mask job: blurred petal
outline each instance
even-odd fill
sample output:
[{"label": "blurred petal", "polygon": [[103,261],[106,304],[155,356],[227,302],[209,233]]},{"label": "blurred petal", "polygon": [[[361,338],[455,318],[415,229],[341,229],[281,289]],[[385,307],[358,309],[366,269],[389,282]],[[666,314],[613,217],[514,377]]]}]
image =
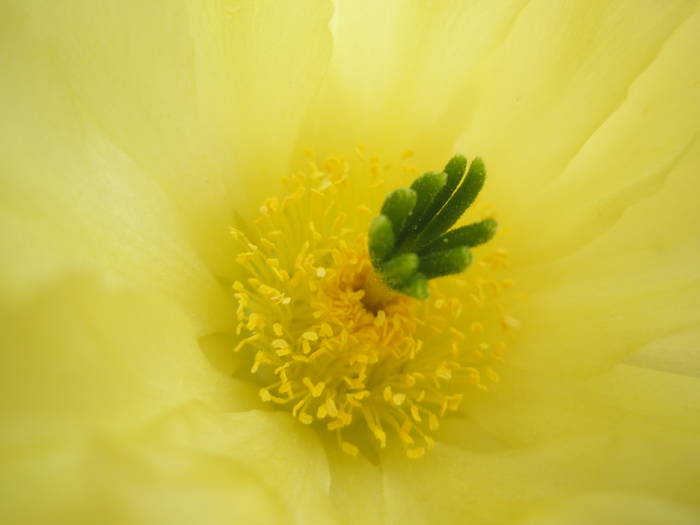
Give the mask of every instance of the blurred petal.
[{"label": "blurred petal", "polygon": [[[655,58],[636,79],[625,100],[583,146],[562,175],[540,192],[531,192],[530,206],[550,213],[532,213],[514,224],[511,239],[521,263],[554,260],[549,264],[522,265],[523,281],[532,299],[526,307],[529,317],[524,323],[516,361],[524,366],[570,374],[583,374],[609,366],[657,338],[695,325],[700,318],[700,245],[696,231],[700,216],[695,196],[700,188],[696,174],[700,159],[700,90],[700,67],[691,57],[700,44],[700,13],[693,14],[668,38]],[[571,338],[571,326],[583,327]],[[557,220],[544,219],[555,212]]]},{"label": "blurred petal", "polygon": [[[554,171],[544,185],[536,183],[543,170],[529,173],[519,166],[504,172],[517,175],[509,187],[492,185],[496,189],[510,194],[509,208],[517,225],[517,256],[530,263],[570,254],[613,228],[628,209],[653,196],[683,173],[697,165],[697,140],[700,133],[700,65],[693,59],[700,48],[700,10],[696,10],[676,21],[641,69],[628,79],[618,103],[609,109],[565,160],[566,164]],[[657,210],[657,227],[673,228],[666,232],[671,242],[695,233],[690,225],[698,210],[688,210],[687,199],[669,200],[667,192],[664,207]],[[552,126],[557,136],[527,146],[545,163],[552,164],[553,158],[545,152],[548,143],[561,144],[560,128]],[[658,25],[663,18],[655,8],[638,11]],[[590,114],[589,108],[598,98],[578,99],[580,113]],[[647,233],[638,222],[634,231],[635,239],[644,239]],[[609,79],[606,75],[605,82],[593,79],[599,90],[609,90]],[[697,191],[697,178],[681,183]],[[629,53],[630,45],[619,49],[626,56],[634,57],[637,53]],[[622,64],[615,61],[609,67],[623,72]],[[646,40],[649,33],[643,32],[638,36]],[[552,213],[557,216],[557,221],[551,222]],[[682,12],[692,4],[684,3]],[[634,4],[620,4],[636,9]],[[511,153],[510,158],[522,161]],[[606,50],[619,48],[610,45]],[[683,210],[675,211],[676,204]]]},{"label": "blurred petal", "polygon": [[97,431],[113,431],[133,427],[185,402],[196,399],[230,410],[237,408],[231,385],[210,366],[198,348],[192,322],[169,302],[143,294],[126,291],[115,282],[75,277],[59,282],[12,311],[3,312],[1,380],[2,389],[3,439],[4,443],[67,442],[76,438],[84,438]]},{"label": "blurred petal", "polygon": [[[416,161],[427,166],[444,163],[445,157],[451,154],[454,142],[462,131],[481,89],[481,78],[475,74],[507,33],[524,5],[524,1],[489,3],[441,1],[437,2],[373,1],[338,2],[333,21],[334,45],[332,63],[318,103],[314,105],[308,120],[303,146],[317,148],[326,153],[349,152],[359,143],[367,144],[369,151],[390,160],[407,149],[416,148]],[[343,115],[342,119],[329,119],[327,115]]]},{"label": "blurred petal", "polygon": [[67,273],[108,269],[136,286],[158,291],[178,303],[196,321],[198,331],[207,332],[227,325],[232,312],[228,301],[204,264],[195,254],[175,207],[163,190],[92,124],[80,121],[72,92],[63,84],[57,83],[58,69],[45,64],[41,50],[2,48],[5,73],[14,81],[0,85],[0,97],[7,120],[17,125],[3,127],[0,142],[0,204],[0,243],[3,253],[12,254],[0,262],[0,277],[6,302],[20,300]]},{"label": "blurred petal", "polygon": [[[231,267],[225,228],[233,221],[233,210],[259,198],[247,183],[266,173],[276,178],[287,173],[286,165],[306,103],[314,92],[331,48],[327,24],[331,14],[330,2],[311,0],[289,4],[270,2],[168,2],[79,1],[67,6],[42,2],[16,2],[6,8],[8,33],[5,38],[8,55],[44,74],[21,88],[26,102],[40,104],[57,89],[70,104],[71,113],[55,117],[80,120],[98,128],[105,139],[144,172],[158,181],[172,198],[182,216],[191,241],[217,272]],[[45,134],[60,135],[62,130],[46,122],[38,128]],[[75,159],[83,152],[73,147],[65,152]],[[25,119],[19,116],[10,120],[22,124]],[[36,150],[36,139],[26,146]]]},{"label": "blurred petal", "polygon": [[675,374],[688,375],[700,378],[700,325],[694,327],[674,333],[666,337],[656,340],[640,349],[631,355],[626,362],[645,368],[656,370],[671,372]]},{"label": "blurred petal", "polygon": [[590,381],[589,387],[603,402],[641,416],[646,420],[651,421],[660,428],[684,428],[700,434],[700,378],[692,377],[627,365],[618,365],[609,372]]},{"label": "blurred petal", "polygon": [[[681,28],[695,8],[695,4],[679,0],[660,4],[653,2],[561,2],[546,0],[529,2],[482,68],[474,72],[483,88],[457,148],[483,156],[492,175],[491,189],[510,197],[509,207],[538,196],[543,183],[554,180],[570,168],[569,164],[609,125],[608,120],[634,101],[641,78],[650,76],[659,81],[657,89],[668,94],[682,93],[691,87],[678,79],[678,74],[687,74],[683,67],[674,70],[672,83],[668,79],[659,53],[667,53]],[[613,172],[615,181],[622,182],[616,169],[625,167],[626,157],[612,157],[621,153],[609,148],[605,162],[586,165],[586,176],[609,181]],[[674,62],[687,59],[695,53],[687,42],[672,52]],[[653,126],[675,123],[669,114],[659,120],[649,113],[648,122]],[[679,107],[692,100],[684,96],[682,100],[656,100],[657,105],[668,104]],[[663,145],[671,150],[684,147],[684,143],[664,137]],[[555,201],[548,201],[545,215],[550,217],[552,208],[566,212],[568,203],[558,208]],[[646,140],[635,125],[633,140]],[[607,165],[612,159],[618,160],[614,171]],[[506,177],[507,185],[494,182],[500,177]],[[636,148],[635,153],[652,153]],[[598,197],[599,193],[591,191],[590,197]],[[646,130],[655,136],[655,130],[650,127]],[[570,197],[579,198],[578,193],[571,193]]]},{"label": "blurred petal", "polygon": [[116,438],[94,440],[86,451],[61,451],[41,450],[15,455],[4,475],[15,475],[11,491],[13,498],[2,503],[9,508],[2,515],[23,522],[31,515],[36,523],[129,523],[140,524],[163,523],[239,523],[278,524],[335,523],[328,501],[328,471],[322,448],[312,432],[294,423],[287,415],[253,412],[226,415],[212,413],[197,404],[178,410],[136,433]]},{"label": "blurred petal", "polygon": [[560,525],[564,523],[568,525],[587,525],[591,523],[616,525],[623,524],[646,525],[666,525],[671,523],[675,525],[692,525],[698,522],[696,510],[688,506],[677,504],[671,500],[661,500],[645,494],[641,495],[631,495],[624,492],[598,493],[592,492],[577,495],[538,510],[532,513],[535,517],[519,523],[519,525]]},{"label": "blurred petal", "polygon": [[385,523],[386,518],[384,510],[383,478],[381,466],[370,462],[367,458],[361,455],[352,457],[339,450],[337,444],[333,440],[330,440],[326,449],[332,480],[330,495],[331,500],[337,512],[339,522],[345,525],[365,524],[370,525],[381,525]]},{"label": "blurred petal", "polygon": [[[700,142],[696,142],[675,164],[653,195],[629,208],[607,231],[581,249],[551,264],[522,269],[522,283],[529,288],[530,301],[521,307],[525,320],[513,361],[525,367],[571,374],[585,374],[611,365],[655,339],[695,325],[700,319],[700,248],[696,226],[700,220],[700,210],[695,202],[698,189],[697,167],[700,162]],[[581,327],[574,336],[571,329],[574,325]]]},{"label": "blurred petal", "polygon": [[[443,445],[436,446],[428,461],[408,461],[398,455],[387,457],[384,463],[386,504],[389,522],[408,522],[418,524],[471,522],[478,523],[520,523],[543,508],[557,505],[572,494],[590,492],[611,493],[628,492],[632,503],[637,502],[643,506],[649,501],[648,494],[688,507],[695,503],[693,482],[700,473],[700,464],[693,452],[695,437],[650,431],[642,427],[616,429],[600,436],[582,437],[543,447],[530,447],[497,454],[477,453]],[[630,510],[632,516],[640,509]],[[613,520],[604,523],[620,523]]]}]

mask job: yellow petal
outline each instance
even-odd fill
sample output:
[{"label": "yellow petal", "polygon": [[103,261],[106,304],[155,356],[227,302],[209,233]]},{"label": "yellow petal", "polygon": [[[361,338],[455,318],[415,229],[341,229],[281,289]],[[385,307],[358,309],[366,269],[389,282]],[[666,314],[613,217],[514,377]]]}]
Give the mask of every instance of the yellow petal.
[{"label": "yellow petal", "polygon": [[381,525],[385,523],[383,495],[383,478],[380,465],[372,464],[364,455],[351,456],[341,451],[333,440],[329,440],[326,450],[332,480],[330,493],[330,497],[341,523],[345,525],[352,525],[360,523],[370,525]]},{"label": "yellow petal", "polygon": [[[648,494],[655,494],[657,498],[670,498],[677,506],[690,508],[696,501],[693,479],[700,475],[700,464],[693,458],[694,434],[686,435],[654,431],[644,427],[626,428],[616,424],[609,432],[565,440],[543,447],[521,447],[497,454],[475,452],[438,444],[427,461],[408,461],[398,454],[383,458],[387,521],[418,523],[519,523],[549,507],[554,507],[574,495],[591,491],[614,494],[622,491],[648,499]],[[577,509],[584,516],[587,509],[583,506]]]},{"label": "yellow petal", "polygon": [[5,175],[0,183],[0,241],[3,253],[12,253],[0,261],[0,277],[6,301],[16,300],[68,272],[109,269],[134,285],[158,291],[181,305],[196,322],[198,330],[205,333],[227,326],[232,313],[231,306],[207,267],[195,254],[176,207],[160,187],[93,124],[81,120],[71,90],[56,81],[57,66],[42,61],[41,52],[49,52],[35,42],[35,48],[7,47],[2,52],[13,54],[3,65],[5,73],[13,81],[0,85],[5,115],[15,125],[2,127],[0,165]]},{"label": "yellow petal", "polygon": [[[694,10],[690,16],[675,17],[656,42],[651,54],[621,82],[619,98],[588,126],[576,126],[584,134],[558,165],[547,147],[563,148],[562,127],[551,125],[549,139],[537,140],[528,134],[527,147],[549,168],[532,170],[526,166],[512,167],[504,171],[497,165],[491,166],[491,173],[504,172],[510,174],[508,187],[492,185],[494,191],[510,193],[502,198],[512,201],[505,213],[514,213],[513,219],[518,226],[517,253],[529,263],[563,256],[584,245],[614,226],[627,209],[654,195],[682,172],[697,165],[695,150],[700,127],[700,67],[692,58],[700,45],[700,11]],[[625,71],[625,63],[614,60],[608,67],[617,73],[587,80],[597,89],[586,98],[580,97],[568,105],[579,104],[574,108],[561,108],[558,121],[570,125],[579,113],[589,118],[595,114],[591,109],[610,89],[610,83]],[[651,20],[649,31],[637,35],[646,42],[649,34],[660,31],[665,18],[655,9],[641,11],[642,18]],[[667,234],[689,233],[691,217],[685,217]],[[631,42],[621,47],[626,57],[637,57],[637,53],[627,53],[628,48],[639,48]],[[544,170],[551,173],[544,185],[537,181]],[[673,209],[664,208],[664,213],[658,217],[661,225]],[[517,163],[525,161],[511,152],[509,158]],[[697,188],[697,178],[686,182],[690,188]],[[608,59],[595,57],[595,63],[606,64]],[[639,238],[646,233],[640,227],[636,233]],[[493,160],[504,159],[506,155],[497,155]],[[608,73],[602,65],[599,74]],[[617,39],[617,25],[612,31]]]},{"label": "yellow petal", "polygon": [[588,385],[598,399],[615,407],[643,417],[661,428],[684,429],[700,433],[700,378],[681,375],[623,364],[617,366],[607,373],[592,380]]},{"label": "yellow petal", "polygon": [[592,523],[604,525],[634,524],[653,525],[665,525],[671,523],[679,525],[692,525],[697,522],[696,510],[686,505],[679,505],[671,499],[663,499],[645,494],[632,494],[623,491],[600,494],[593,490],[559,502],[555,502],[536,511],[521,525],[558,525],[564,523],[568,525],[586,525]]},{"label": "yellow petal", "polygon": [[76,277],[58,282],[11,311],[3,311],[1,383],[2,387],[3,439],[5,443],[63,442],[86,437],[97,431],[113,431],[134,426],[183,403],[196,399],[230,410],[235,408],[235,398],[229,398],[228,384],[206,360],[197,345],[193,324],[177,308],[165,301],[143,294],[126,291],[113,281],[81,278]]},{"label": "yellow petal", "polygon": [[517,219],[512,234],[516,263],[522,265],[523,284],[533,300],[525,308],[530,318],[524,319],[521,346],[514,360],[523,366],[580,375],[609,366],[650,341],[696,322],[700,313],[696,267],[700,264],[700,250],[696,225],[700,219],[695,197],[700,187],[696,174],[700,159],[700,102],[700,68],[689,58],[699,43],[700,13],[694,13],[675,30],[631,86],[627,97],[579,150],[562,175],[540,191],[524,192],[522,211],[529,206],[528,219]]},{"label": "yellow petal", "polygon": [[[665,2],[663,6],[641,6],[635,3],[612,3],[600,0],[580,3],[531,2],[524,6],[504,33],[498,46],[481,68],[472,73],[483,87],[459,145],[484,157],[492,174],[507,174],[511,195],[522,198],[522,190],[532,192],[543,183],[559,176],[573,157],[627,97],[629,87],[655,60],[669,38],[695,8],[687,2]],[[681,88],[675,80],[666,84],[669,92]],[[596,172],[601,175],[610,174],[603,169]],[[633,18],[634,24],[626,23]]]},{"label": "yellow petal", "polygon": [[529,266],[520,279],[531,295],[531,300],[522,307],[523,328],[513,360],[523,366],[551,370],[558,369],[558,373],[583,374],[612,365],[633,351],[661,336],[694,324],[700,315],[699,286],[696,269],[700,264],[700,249],[696,229],[700,216],[695,197],[698,191],[697,167],[700,163],[700,143],[696,142],[665,175],[663,183],[652,195],[631,207],[604,232],[582,249],[549,265]]},{"label": "yellow petal", "polygon": [[[58,143],[64,128],[52,122],[65,120],[98,127],[105,140],[161,185],[176,204],[191,242],[217,272],[232,268],[225,229],[233,222],[233,209],[243,210],[250,201],[257,203],[259,196],[251,195],[247,182],[268,174],[275,179],[288,172],[287,164],[305,108],[325,67],[330,50],[328,23],[331,13],[330,2],[311,0],[290,4],[246,2],[157,2],[146,5],[138,1],[97,3],[86,0],[73,3],[70,9],[58,5],[15,2],[7,12],[4,63],[31,69],[34,77],[24,79],[13,70],[3,72],[21,92],[20,100],[42,115],[34,134],[23,137],[25,154]],[[42,108],[47,99],[58,98],[70,108],[64,115],[51,108]],[[28,131],[27,114],[6,116],[16,126]],[[79,143],[65,152],[72,158],[80,158],[84,148]],[[50,173],[57,168],[49,165],[42,170]]]},{"label": "yellow petal", "polygon": [[[500,43],[522,7],[521,2],[503,2],[496,4],[465,3],[455,4],[362,0],[337,3],[332,25],[334,38],[332,64],[317,102],[312,108],[305,131],[305,146],[312,146],[326,153],[348,152],[358,143],[366,144],[369,151],[393,162],[406,149],[416,148],[416,161],[426,166],[444,163],[480,95],[481,79],[476,73],[486,59]],[[342,114],[342,119],[328,117]]]},{"label": "yellow petal", "polygon": [[312,431],[299,426],[285,414],[250,412],[235,414],[214,413],[196,404],[174,411],[159,421],[136,432],[93,441],[84,449],[17,449],[13,458],[3,458],[3,493],[12,494],[12,498],[3,502],[3,518],[25,523],[31,515],[35,523],[133,523],[138,524],[167,523],[234,523],[275,524],[336,523],[328,501],[329,474],[322,448]]},{"label": "yellow petal", "polygon": [[678,331],[666,337],[658,339],[638,350],[627,359],[627,363],[654,370],[670,372],[676,374],[700,377],[700,348],[697,343],[700,339],[700,327],[695,326],[684,330]]}]

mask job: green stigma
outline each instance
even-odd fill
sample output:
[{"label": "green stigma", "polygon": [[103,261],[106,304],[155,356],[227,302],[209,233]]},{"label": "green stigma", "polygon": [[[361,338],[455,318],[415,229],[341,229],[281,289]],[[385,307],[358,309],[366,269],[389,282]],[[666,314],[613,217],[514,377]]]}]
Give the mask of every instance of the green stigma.
[{"label": "green stigma", "polygon": [[443,171],[425,173],[413,181],[410,188],[398,188],[387,195],[381,209],[381,214],[372,221],[369,228],[368,243],[369,252],[373,267],[383,282],[392,289],[402,294],[422,300],[429,296],[428,280],[462,272],[471,264],[472,258],[470,248],[488,242],[496,232],[498,222],[490,218],[448,231],[472,204],[482,188],[486,177],[486,171],[482,160],[476,157],[466,171],[467,161],[463,155],[456,155],[448,162]]}]

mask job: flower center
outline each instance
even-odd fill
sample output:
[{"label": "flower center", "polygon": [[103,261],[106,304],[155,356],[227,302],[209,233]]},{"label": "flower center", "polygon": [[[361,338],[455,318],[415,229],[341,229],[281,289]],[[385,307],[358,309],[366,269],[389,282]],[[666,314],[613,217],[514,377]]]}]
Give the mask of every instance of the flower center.
[{"label": "flower center", "polygon": [[423,302],[392,290],[378,277],[368,254],[366,230],[372,216],[371,206],[383,196],[385,181],[404,179],[415,172],[407,165],[396,169],[362,157],[356,166],[336,157],[319,163],[311,156],[308,171],[284,180],[290,192],[282,199],[268,198],[260,209],[260,216],[231,230],[239,249],[237,258],[242,274],[233,286],[238,306],[237,334],[241,338],[235,350],[250,352],[252,360],[251,373],[260,386],[261,401],[287,408],[302,424],[316,424],[334,434],[342,450],[352,455],[372,443],[382,448],[392,439],[401,442],[408,457],[420,457],[434,445],[433,435],[445,414],[458,410],[468,390],[485,390],[499,379],[492,366],[501,360],[507,333],[516,321],[504,315],[499,298],[513,283],[499,275],[507,265],[505,250],[496,250],[482,257],[467,273],[442,279],[453,294],[445,293],[442,282],[431,282],[430,297]]}]

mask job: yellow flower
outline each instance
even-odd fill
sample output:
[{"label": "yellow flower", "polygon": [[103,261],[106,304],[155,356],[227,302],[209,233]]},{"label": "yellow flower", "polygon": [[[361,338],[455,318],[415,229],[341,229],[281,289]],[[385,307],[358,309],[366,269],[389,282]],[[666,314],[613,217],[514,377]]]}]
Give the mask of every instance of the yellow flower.
[{"label": "yellow flower", "polygon": [[[0,517],[4,523],[584,524],[697,523],[700,321],[698,169],[700,165],[700,13],[695,2],[339,2],[301,1],[5,3],[2,8],[0,97],[3,117],[0,164],[2,361],[0,371],[2,417]],[[438,281],[425,304],[402,298],[360,311],[351,283],[365,270],[362,236],[386,193],[424,171],[438,169],[455,152],[484,158],[490,177],[471,220],[496,214],[502,229],[491,244],[475,250],[475,265],[458,279]],[[346,390],[364,426],[326,429],[337,411],[326,389],[341,373],[329,364],[325,378],[290,374],[287,382],[262,358],[313,355],[327,340],[342,344],[342,326],[368,348],[359,359],[386,363],[373,341],[403,353],[419,342],[438,384],[455,386],[433,424],[415,389],[371,379],[382,391]],[[462,342],[478,363],[457,378],[456,367],[433,357]],[[394,426],[384,412],[360,416],[370,399],[401,410],[419,426]],[[307,389],[308,406],[274,402],[284,384]],[[308,194],[291,203],[282,221],[282,200],[303,186]],[[395,326],[406,346],[395,346],[385,327]],[[335,236],[328,252],[314,252],[314,243]],[[349,231],[334,222],[345,210]],[[290,194],[277,181],[290,176]]]}]

